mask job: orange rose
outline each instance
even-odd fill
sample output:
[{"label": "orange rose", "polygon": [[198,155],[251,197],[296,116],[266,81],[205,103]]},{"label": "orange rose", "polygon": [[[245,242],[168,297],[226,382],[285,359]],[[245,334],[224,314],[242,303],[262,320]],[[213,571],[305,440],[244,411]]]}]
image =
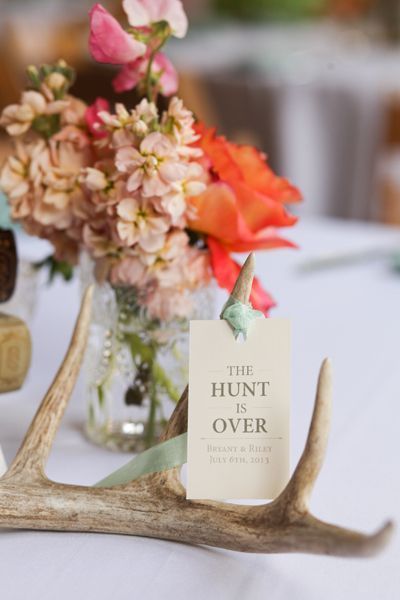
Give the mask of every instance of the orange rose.
[{"label": "orange rose", "polygon": [[[293,243],[277,235],[276,227],[292,226],[298,219],[286,211],[284,203],[299,202],[302,194],[289,181],[274,174],[265,161],[265,155],[250,146],[231,143],[221,136],[216,136],[215,129],[207,129],[202,125],[198,125],[197,130],[201,137],[198,143],[203,150],[206,163],[209,169],[210,182],[204,193],[190,199],[190,204],[195,210],[189,225],[191,229],[206,234],[214,273],[219,285],[231,291],[239,266],[231,259],[230,252],[246,252],[259,249],[268,249],[276,247],[294,247]],[[274,303],[257,281],[257,294],[253,291],[252,302],[254,307],[266,311]]]}]

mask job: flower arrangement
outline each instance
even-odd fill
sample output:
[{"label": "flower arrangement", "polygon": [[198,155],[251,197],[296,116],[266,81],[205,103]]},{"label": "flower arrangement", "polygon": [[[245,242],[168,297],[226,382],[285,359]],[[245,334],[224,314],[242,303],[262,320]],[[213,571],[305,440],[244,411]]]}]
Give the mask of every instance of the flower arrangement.
[{"label": "flower arrangement", "polygon": [[[176,95],[178,80],[174,67],[160,50],[170,36],[183,37],[187,30],[187,19],[179,0],[123,0],[129,26],[126,30],[98,3],[90,11],[90,50],[95,60],[122,66],[113,83],[116,92],[137,88],[144,97],[136,107],[130,109],[118,103],[113,111],[106,100],[100,98],[90,107],[68,93],[74,79],[74,71],[61,60],[55,66],[28,67],[29,89],[23,92],[20,103],[5,107],[0,123],[16,141],[16,153],[8,158],[1,172],[0,185],[9,199],[12,218],[20,222],[28,233],[47,239],[53,244],[56,258],[71,264],[76,264],[81,248],[86,249],[96,261],[99,273],[115,284],[132,285],[141,290],[140,299],[154,316],[164,319],[188,314],[190,296],[185,293],[215,277],[219,285],[230,291],[239,269],[230,253],[293,245],[277,234],[277,228],[293,225],[297,220],[286,211],[285,204],[300,200],[300,192],[286,180],[275,175],[265,161],[265,156],[252,147],[233,144],[195,120],[193,115]],[[257,281],[251,299],[255,308],[267,311],[274,302]],[[172,96],[166,111],[160,113],[157,107],[157,96]]]},{"label": "flower arrangement", "polygon": [[[188,23],[180,0],[122,0],[128,24],[126,29],[98,3],[90,11],[90,51],[96,61],[121,67],[112,83],[116,92],[135,89],[141,99],[135,107],[127,107],[118,102],[113,108],[106,99],[99,98],[89,106],[69,93],[75,77],[73,69],[61,60],[55,64],[27,68],[29,84],[18,103],[4,108],[0,123],[15,140],[15,153],[6,160],[0,175],[0,186],[8,197],[12,217],[30,234],[49,240],[54,248],[54,259],[66,270],[77,263],[83,249],[93,258],[97,280],[109,282],[116,290],[127,288],[136,290],[136,305],[145,310],[148,318],[162,322],[191,315],[194,291],[205,286],[213,278],[230,292],[240,268],[231,253],[294,245],[278,234],[278,228],[294,225],[297,219],[286,210],[286,204],[301,200],[300,192],[286,180],[274,174],[262,153],[250,146],[234,144],[196,120],[193,114],[177,96],[178,78],[174,67],[161,50],[171,36],[185,37]],[[255,308],[267,312],[275,303],[256,279],[250,300]],[[146,349],[138,385],[131,386],[129,400],[142,382],[150,364],[156,364]],[[141,350],[140,339],[134,344],[130,341],[136,367]],[[169,99],[164,110],[159,109],[160,95]]]}]

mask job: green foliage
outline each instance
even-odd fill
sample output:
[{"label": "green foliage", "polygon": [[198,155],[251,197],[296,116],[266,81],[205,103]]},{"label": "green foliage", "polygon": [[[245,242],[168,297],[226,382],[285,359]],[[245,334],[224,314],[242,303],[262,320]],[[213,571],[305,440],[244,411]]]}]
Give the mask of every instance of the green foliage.
[{"label": "green foliage", "polygon": [[34,264],[35,269],[39,269],[43,268],[48,269],[48,282],[50,283],[54,280],[56,276],[60,276],[64,281],[70,281],[73,277],[74,272],[73,267],[71,264],[65,261],[60,261],[56,259],[52,254],[43,260]]},{"label": "green foliage", "polygon": [[63,60],[59,60],[54,64],[44,64],[38,67],[31,65],[27,68],[27,75],[32,87],[39,90],[43,83],[46,83],[50,75],[57,72],[65,78],[65,82],[57,90],[53,90],[56,99],[61,99],[68,91],[75,81],[76,75],[76,71]]},{"label": "green foliage", "polygon": [[327,4],[327,0],[213,0],[214,6],[217,13],[223,16],[247,20],[269,19],[292,19],[301,17],[305,17],[321,13]]},{"label": "green foliage", "polygon": [[41,135],[46,139],[49,139],[60,130],[60,114],[51,114],[49,115],[40,115],[33,120],[32,125],[32,129]]},{"label": "green foliage", "polygon": [[137,403],[137,394],[136,389],[140,384],[149,390],[150,381],[152,379],[156,387],[166,392],[166,393],[173,402],[179,401],[180,394],[166,372],[157,361],[157,346],[151,343],[147,344],[143,342],[139,335],[130,332],[126,337],[133,360],[138,370],[138,377],[140,381],[135,383],[130,389],[130,395],[125,399],[131,401],[131,403]]}]

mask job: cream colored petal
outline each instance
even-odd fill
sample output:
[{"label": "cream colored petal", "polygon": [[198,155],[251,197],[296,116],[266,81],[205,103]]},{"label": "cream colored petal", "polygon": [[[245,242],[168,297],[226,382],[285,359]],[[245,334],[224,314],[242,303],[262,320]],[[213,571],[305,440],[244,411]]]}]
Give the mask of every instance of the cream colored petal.
[{"label": "cream colored petal", "polygon": [[203,182],[197,181],[190,181],[186,183],[185,184],[185,191],[188,197],[189,196],[195,196],[200,194],[205,191],[206,187],[207,187]]},{"label": "cream colored petal", "polygon": [[1,115],[0,120],[0,125],[5,125],[9,123],[14,120],[15,120],[16,116],[18,110],[20,105],[16,104],[11,104],[4,108]]},{"label": "cream colored petal", "polygon": [[141,155],[136,149],[131,147],[126,148],[121,148],[117,151],[115,164],[117,168],[120,172],[128,172],[144,164],[145,159]]},{"label": "cream colored petal", "polygon": [[143,184],[142,193],[144,197],[162,196],[170,191],[170,185],[162,180],[156,172],[154,175],[150,176],[146,175],[143,180]]},{"label": "cream colored petal", "polygon": [[146,154],[154,154],[159,157],[163,157],[171,155],[174,155],[174,148],[169,138],[159,132],[152,132],[142,140],[140,147],[141,153]]},{"label": "cream colored petal", "polygon": [[138,242],[142,249],[149,253],[155,252],[159,250],[163,247],[165,240],[165,235],[161,233],[158,234],[148,231],[140,235]]},{"label": "cream colored petal", "polygon": [[8,159],[8,164],[10,169],[15,173],[21,175],[19,176],[23,176],[25,172],[25,165],[17,158],[11,155]]},{"label": "cream colored petal", "polygon": [[48,104],[45,110],[45,113],[49,115],[54,114],[58,114],[62,112],[63,110],[67,109],[69,105],[69,101],[58,100],[60,101],[55,101]]},{"label": "cream colored petal", "polygon": [[169,227],[169,219],[164,217],[150,217],[146,219],[147,225],[148,230],[154,233],[162,233],[168,231]]},{"label": "cream colored petal", "polygon": [[27,131],[30,127],[31,126],[31,122],[27,121],[29,122],[21,123],[14,123],[7,126],[6,129],[7,133],[11,136],[17,136],[21,135]]},{"label": "cream colored petal", "polygon": [[26,181],[22,181],[16,185],[13,189],[9,191],[9,195],[10,199],[13,199],[22,197],[28,193],[29,189],[29,185]]},{"label": "cream colored petal", "polygon": [[51,188],[48,188],[45,193],[42,201],[46,204],[54,206],[57,210],[62,210],[67,208],[70,202],[70,197],[68,193],[61,191],[55,190]]},{"label": "cream colored petal", "polygon": [[47,103],[46,100],[42,94],[36,91],[32,90],[27,90],[22,95],[22,104],[26,104],[32,107],[36,115],[43,114],[46,110]]},{"label": "cream colored petal", "polygon": [[117,231],[120,238],[124,242],[129,246],[137,242],[138,236],[136,228],[134,224],[123,221],[119,221],[117,224]]},{"label": "cream colored petal", "polygon": [[137,213],[139,209],[139,203],[137,199],[131,197],[129,198],[125,198],[118,204],[117,211],[118,216],[119,216],[126,221],[135,221],[137,218]]},{"label": "cream colored petal", "polygon": [[126,187],[129,192],[133,192],[137,190],[142,184],[143,182],[144,174],[142,169],[138,168],[131,174],[127,181]]},{"label": "cream colored petal", "polygon": [[160,176],[165,180],[169,182],[181,181],[185,179],[188,173],[188,167],[187,163],[170,160],[166,160],[160,164],[159,169]]}]

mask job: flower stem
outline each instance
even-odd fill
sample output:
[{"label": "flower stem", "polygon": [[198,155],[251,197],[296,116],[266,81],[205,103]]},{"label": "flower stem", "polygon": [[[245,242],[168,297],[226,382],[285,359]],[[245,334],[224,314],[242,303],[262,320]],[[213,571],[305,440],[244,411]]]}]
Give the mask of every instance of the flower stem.
[{"label": "flower stem", "polygon": [[150,387],[150,405],[148,418],[147,422],[146,441],[146,445],[149,449],[153,445],[155,436],[156,415],[156,411],[158,402],[157,394],[157,390],[155,382],[153,380]]},{"label": "flower stem", "polygon": [[145,87],[147,98],[149,102],[156,102],[158,93],[155,84],[154,86],[151,80],[152,72],[152,67],[155,57],[159,50],[163,47],[169,36],[170,35],[164,35],[160,42],[152,51],[150,55],[146,71],[145,80]]}]

